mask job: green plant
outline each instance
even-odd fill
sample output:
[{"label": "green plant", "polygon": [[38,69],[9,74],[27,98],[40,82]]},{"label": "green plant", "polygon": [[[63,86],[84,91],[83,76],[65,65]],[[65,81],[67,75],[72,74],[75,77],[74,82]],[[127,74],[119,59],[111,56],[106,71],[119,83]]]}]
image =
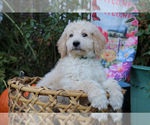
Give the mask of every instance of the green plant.
[{"label": "green plant", "polygon": [[[15,70],[12,70],[13,65],[16,60],[16,57],[8,55],[7,54],[6,52],[0,52],[0,87],[1,85],[0,90],[0,95],[2,91],[6,88],[7,88],[7,83],[6,85],[5,79],[6,77],[10,78],[16,75],[16,74]],[[9,76],[6,76],[7,75]]]},{"label": "green plant", "polygon": [[60,56],[58,53],[57,48],[57,42],[65,27],[68,23],[68,22],[72,21],[86,18],[89,14],[87,13],[83,14],[75,13],[4,13],[6,14],[1,14],[3,15],[3,19],[0,23],[0,53],[3,57],[0,58],[1,65],[0,70],[2,81],[0,82],[1,86],[0,92],[1,92],[6,88],[3,81],[6,81],[11,78],[15,76],[18,76],[20,71],[22,70],[24,71],[26,76],[42,76],[54,67]]},{"label": "green plant", "polygon": [[136,32],[134,36],[138,36],[138,46],[136,56],[134,60],[134,64],[137,65],[150,66],[150,13],[138,13],[140,14],[136,14],[135,17],[136,18],[132,18],[127,21],[127,23],[136,20],[139,22],[138,27],[138,32]]},{"label": "green plant", "polygon": [[137,53],[135,59],[134,64],[139,65],[150,66],[150,13],[138,13],[140,14],[136,16],[136,18],[139,22],[138,31],[135,35],[136,36],[138,36],[138,46]]},{"label": "green plant", "polygon": [[137,9],[138,9],[139,12],[149,12],[150,10],[150,1],[148,0],[137,0],[139,1],[135,4]]},{"label": "green plant", "polygon": [[133,7],[128,9],[127,12],[133,12],[131,11],[137,12],[135,11],[140,12],[136,15],[134,16],[137,18],[132,18],[128,20],[128,22],[132,22],[133,20],[137,20],[139,22],[138,27],[138,32],[134,35],[137,36],[138,36],[138,46],[136,56],[134,62],[135,65],[137,65],[150,66],[150,11],[149,13],[150,9],[150,1],[148,0],[139,0],[135,2],[135,6]]}]

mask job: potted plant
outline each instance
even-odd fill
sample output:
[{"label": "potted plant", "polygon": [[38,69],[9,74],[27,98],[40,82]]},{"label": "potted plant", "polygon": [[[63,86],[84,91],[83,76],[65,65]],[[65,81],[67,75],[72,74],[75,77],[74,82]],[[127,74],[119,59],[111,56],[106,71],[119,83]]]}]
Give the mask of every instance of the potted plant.
[{"label": "potted plant", "polygon": [[131,69],[130,81],[131,85],[131,112],[150,112],[150,74],[150,13],[139,13],[136,17],[139,23],[138,26],[138,32],[134,35],[139,37],[138,40],[138,46],[136,56]]}]

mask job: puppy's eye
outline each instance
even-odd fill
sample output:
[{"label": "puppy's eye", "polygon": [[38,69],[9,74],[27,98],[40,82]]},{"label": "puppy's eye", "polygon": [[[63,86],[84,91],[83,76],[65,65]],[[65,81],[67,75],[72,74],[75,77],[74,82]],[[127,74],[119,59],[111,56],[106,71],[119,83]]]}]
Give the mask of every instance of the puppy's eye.
[{"label": "puppy's eye", "polygon": [[73,37],[73,33],[72,35],[71,33],[69,37]]},{"label": "puppy's eye", "polygon": [[83,37],[87,37],[88,35],[85,33],[82,34]]}]

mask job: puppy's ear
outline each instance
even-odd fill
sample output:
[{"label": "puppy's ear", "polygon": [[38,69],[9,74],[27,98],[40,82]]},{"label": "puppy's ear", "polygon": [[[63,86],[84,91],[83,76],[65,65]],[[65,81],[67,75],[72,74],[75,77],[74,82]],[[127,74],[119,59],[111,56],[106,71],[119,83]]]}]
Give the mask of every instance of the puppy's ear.
[{"label": "puppy's ear", "polygon": [[97,29],[98,30],[95,30],[92,34],[94,44],[94,48],[96,56],[99,58],[101,55],[102,50],[105,49],[106,39],[104,36],[105,35],[101,35],[103,34]]},{"label": "puppy's ear", "polygon": [[59,54],[60,52],[61,58],[64,58],[67,54],[67,46],[66,48],[67,34],[64,32],[66,31],[64,31],[57,43]]}]

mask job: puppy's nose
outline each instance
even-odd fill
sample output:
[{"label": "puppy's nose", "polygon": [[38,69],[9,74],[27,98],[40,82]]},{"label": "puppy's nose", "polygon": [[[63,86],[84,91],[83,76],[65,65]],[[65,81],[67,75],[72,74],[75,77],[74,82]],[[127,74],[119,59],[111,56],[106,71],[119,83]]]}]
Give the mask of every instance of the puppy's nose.
[{"label": "puppy's nose", "polygon": [[73,44],[76,48],[77,47],[80,45],[80,42],[78,41],[74,41]]}]

